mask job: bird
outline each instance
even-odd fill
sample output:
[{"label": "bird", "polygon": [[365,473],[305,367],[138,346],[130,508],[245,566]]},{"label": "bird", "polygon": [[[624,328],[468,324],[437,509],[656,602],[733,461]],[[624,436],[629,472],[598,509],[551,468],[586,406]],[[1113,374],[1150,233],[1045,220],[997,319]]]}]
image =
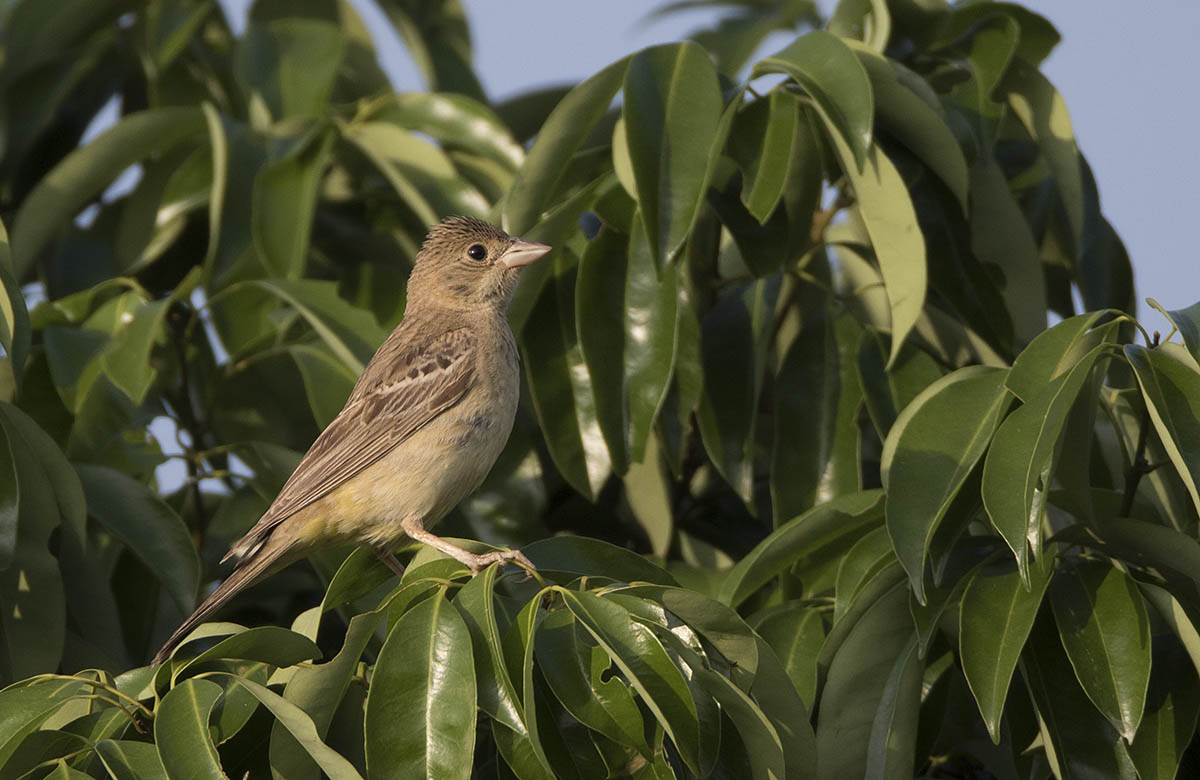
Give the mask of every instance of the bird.
[{"label": "bird", "polygon": [[427,530],[483,482],[505,445],[513,426],[519,391],[518,351],[505,315],[522,268],[546,254],[552,247],[513,237],[490,223],[468,216],[453,216],[430,228],[408,279],[405,309],[401,322],[380,346],[359,377],[342,411],[319,435],[261,518],[229,551],[221,562],[235,561],[235,568],[166,641],[150,664],[157,667],[198,626],[237,593],[322,546],[355,542],[368,546],[398,574],[404,570],[391,551],[404,538],[424,543],[465,564],[474,576],[492,563],[512,561],[533,571],[533,564],[517,549],[474,554]]}]

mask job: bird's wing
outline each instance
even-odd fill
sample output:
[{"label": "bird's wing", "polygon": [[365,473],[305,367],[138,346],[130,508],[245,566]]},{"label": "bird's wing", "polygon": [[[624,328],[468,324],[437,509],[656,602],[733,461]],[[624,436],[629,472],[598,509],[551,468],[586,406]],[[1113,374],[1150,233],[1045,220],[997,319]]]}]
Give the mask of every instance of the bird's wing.
[{"label": "bird's wing", "polygon": [[402,332],[384,344],[363,373],[343,410],[316,439],[263,517],[225,556],[241,558],[254,551],[274,527],[291,515],[318,500],[385,455],[462,398],[474,381],[475,341],[469,330],[462,327],[417,344],[407,344]]}]

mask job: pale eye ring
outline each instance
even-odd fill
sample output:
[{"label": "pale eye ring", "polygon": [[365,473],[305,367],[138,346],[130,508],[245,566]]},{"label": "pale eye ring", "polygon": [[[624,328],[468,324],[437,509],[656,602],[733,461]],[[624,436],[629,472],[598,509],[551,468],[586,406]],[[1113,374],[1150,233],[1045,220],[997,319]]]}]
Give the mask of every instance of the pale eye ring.
[{"label": "pale eye ring", "polygon": [[469,247],[466,254],[472,259],[478,261],[484,261],[487,257],[487,250],[482,244],[474,244]]}]

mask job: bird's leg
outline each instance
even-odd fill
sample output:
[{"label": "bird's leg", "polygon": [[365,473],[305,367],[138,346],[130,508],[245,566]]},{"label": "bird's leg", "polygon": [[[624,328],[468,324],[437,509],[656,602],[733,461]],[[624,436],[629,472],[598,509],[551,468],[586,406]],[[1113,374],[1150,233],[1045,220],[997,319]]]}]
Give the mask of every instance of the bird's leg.
[{"label": "bird's leg", "polygon": [[478,574],[491,563],[511,561],[531,573],[536,571],[536,567],[518,550],[499,550],[483,554],[472,553],[424,529],[416,518],[405,518],[401,524],[402,529],[413,540],[426,544],[460,562],[467,566],[473,576]]},{"label": "bird's leg", "polygon": [[376,556],[399,576],[403,576],[405,572],[405,568],[388,548],[384,546],[377,546],[372,548]]}]

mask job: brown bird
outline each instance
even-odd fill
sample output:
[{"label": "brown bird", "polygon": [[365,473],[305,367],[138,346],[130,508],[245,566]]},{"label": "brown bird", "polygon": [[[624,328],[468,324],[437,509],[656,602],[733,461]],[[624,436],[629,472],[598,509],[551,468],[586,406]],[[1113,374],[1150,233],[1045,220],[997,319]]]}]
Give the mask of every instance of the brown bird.
[{"label": "brown bird", "polygon": [[409,277],[405,315],[365,368],[342,411],[314,442],[265,514],[222,560],[235,560],[236,568],[170,637],[151,663],[158,666],[187,635],[236,593],[323,545],[352,542],[367,544],[395,571],[404,571],[390,550],[405,537],[424,543],[465,564],[474,575],[493,562],[514,561],[533,569],[528,560],[516,549],[474,555],[426,530],[480,485],[504,447],[513,425],[519,390],[518,352],[505,315],[521,268],[545,254],[551,247],[511,237],[495,226],[474,218],[453,216],[430,230]]}]

